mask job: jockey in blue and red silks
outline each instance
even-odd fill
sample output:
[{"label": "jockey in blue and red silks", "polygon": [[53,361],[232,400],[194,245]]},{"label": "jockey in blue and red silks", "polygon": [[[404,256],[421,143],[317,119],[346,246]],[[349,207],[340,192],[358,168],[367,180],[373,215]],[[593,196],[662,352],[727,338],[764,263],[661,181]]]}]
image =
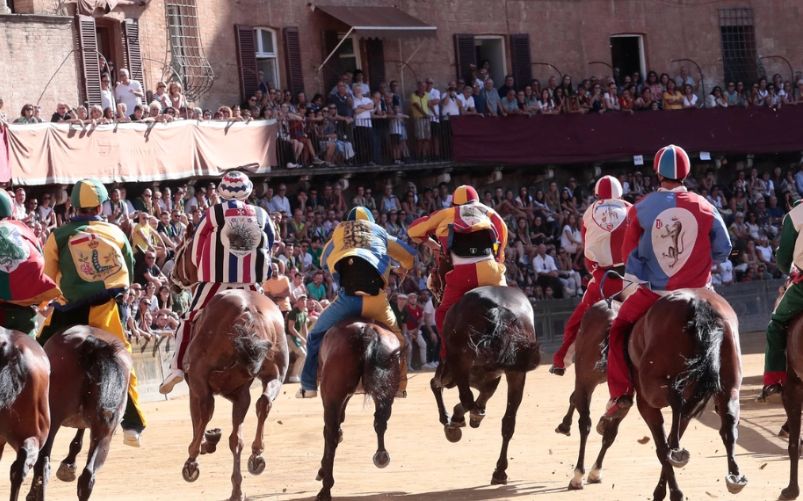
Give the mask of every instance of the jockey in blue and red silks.
[{"label": "jockey in blue and red silks", "polygon": [[683,149],[673,144],[658,150],[653,166],[660,183],[659,191],[648,194],[629,210],[622,252],[626,259],[625,270],[627,279],[638,283],[636,290],[624,301],[610,330],[607,374],[610,397],[606,410],[596,429],[603,434],[607,425],[623,417],[632,405],[634,389],[630,369],[626,359],[627,341],[633,326],[663,294],[683,288],[701,288],[710,286],[712,262],[722,262],[728,258],[732,248],[727,229],[717,209],[702,196],[688,191],[682,183],[690,171],[689,157]]}]

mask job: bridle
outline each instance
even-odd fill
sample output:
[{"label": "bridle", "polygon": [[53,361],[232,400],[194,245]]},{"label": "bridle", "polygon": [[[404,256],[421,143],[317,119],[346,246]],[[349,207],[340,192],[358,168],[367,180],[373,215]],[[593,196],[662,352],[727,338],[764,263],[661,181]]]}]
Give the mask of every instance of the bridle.
[{"label": "bridle", "polygon": [[[187,249],[191,246],[195,235],[189,233],[190,229],[189,226],[183,243],[176,251],[174,259],[175,264],[170,274],[169,279],[170,283],[175,287],[181,290],[186,290],[191,288],[195,282],[189,277],[187,268],[188,264],[185,254]],[[191,260],[189,264],[191,267]]]}]

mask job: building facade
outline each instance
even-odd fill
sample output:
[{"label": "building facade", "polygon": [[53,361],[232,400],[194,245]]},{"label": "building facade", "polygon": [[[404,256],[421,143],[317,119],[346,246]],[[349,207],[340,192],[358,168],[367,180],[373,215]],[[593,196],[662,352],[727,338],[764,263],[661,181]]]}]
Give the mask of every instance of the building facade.
[{"label": "building facade", "polygon": [[676,76],[684,65],[695,80],[702,79],[707,90],[729,78],[749,80],[778,73],[786,80],[797,81],[803,68],[800,27],[803,16],[801,0],[704,0],[672,1],[640,0],[446,0],[435,3],[428,0],[375,0],[365,7],[365,0],[328,0],[324,3],[284,0],[4,0],[11,14],[0,14],[0,94],[8,117],[15,117],[24,102],[39,103],[46,118],[60,100],[70,103],[99,102],[100,70],[116,71],[124,66],[150,90],[160,81],[179,80],[194,104],[207,108],[244,102],[260,85],[313,93],[328,91],[342,72],[361,68],[373,89],[381,81],[399,80],[405,92],[412,91],[415,81],[431,76],[441,88],[487,60],[498,87],[507,73],[521,81],[570,74],[575,84],[585,77],[641,73],[651,70]]}]

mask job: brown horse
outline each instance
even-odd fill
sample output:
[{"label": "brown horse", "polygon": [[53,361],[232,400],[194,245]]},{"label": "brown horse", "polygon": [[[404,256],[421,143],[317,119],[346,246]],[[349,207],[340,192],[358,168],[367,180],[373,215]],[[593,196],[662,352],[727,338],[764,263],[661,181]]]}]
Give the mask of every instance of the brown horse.
[{"label": "brown horse", "polygon": [[317,497],[318,501],[331,499],[331,489],[334,483],[333,468],[336,449],[342,438],[341,425],[345,418],[345,411],[349,400],[361,382],[366,394],[371,396],[375,404],[374,428],[377,435],[378,447],[372,459],[376,467],[385,468],[391,460],[384,443],[384,436],[391,413],[392,406],[400,381],[400,344],[396,335],[370,320],[355,319],[342,322],[329,329],[323,337],[319,357],[321,380],[320,389],[324,410],[324,426],[325,449],[317,479],[323,481],[323,485]]},{"label": "brown horse", "polygon": [[[194,482],[199,478],[198,455],[214,452],[221,437],[220,429],[205,431],[214,411],[214,395],[221,395],[233,403],[232,417],[233,429],[228,441],[234,460],[233,464],[231,501],[240,501],[246,498],[242,491],[241,456],[243,446],[242,425],[251,401],[250,386],[255,378],[261,379],[263,392],[256,404],[258,425],[247,467],[250,473],[257,475],[264,471],[266,464],[262,454],[264,450],[264,425],[274,401],[279,395],[289,364],[289,356],[282,314],[272,301],[260,293],[240,290],[227,290],[215,296],[193,323],[192,339],[188,347],[185,371],[190,394],[190,408],[193,427],[193,439],[189,446],[189,456],[183,467],[182,474],[185,481]],[[192,241],[192,229],[188,228],[185,245],[177,252],[171,279],[175,285],[185,286],[194,282],[197,277],[197,271],[185,254]]]},{"label": "brown horse", "polygon": [[790,463],[790,472],[789,485],[782,490],[779,500],[796,500],[800,492],[798,480],[798,466],[800,454],[801,414],[801,402],[803,402],[803,353],[803,315],[799,315],[788,325],[787,348],[787,381],[783,389],[782,397],[787,418],[787,422],[781,432],[781,437],[788,433],[789,442],[788,451]]},{"label": "brown horse", "polygon": [[[585,451],[592,423],[590,415],[591,398],[596,387],[607,380],[605,355],[609,330],[621,304],[619,301],[611,301],[610,307],[605,301],[599,301],[584,314],[575,344],[575,386],[569,400],[569,410],[555,431],[566,436],[570,435],[571,424],[574,411],[579,412],[578,425],[580,436],[580,446],[578,459],[574,471],[574,476],[569,485],[570,490],[583,489]],[[613,425],[607,427],[603,436],[602,447],[587,478],[589,483],[599,483],[601,479],[601,471],[605,454],[614,441],[618,433],[619,420]]]},{"label": "brown horse", "polygon": [[30,469],[34,466],[47,439],[51,421],[48,403],[50,364],[45,353],[35,340],[25,334],[0,327],[0,458],[7,443],[17,452],[17,457],[10,467],[10,501],[16,501],[23,481]]},{"label": "brown horse", "polygon": [[35,467],[35,477],[27,501],[43,501],[50,472],[50,457],[54,440],[61,426],[79,428],[70,446],[68,456],[62,462],[56,474],[60,480],[68,482],[76,479],[76,457],[81,448],[85,429],[90,428],[90,443],[86,467],[78,480],[77,491],[79,500],[84,501],[90,498],[94,486],[96,473],[103,465],[109,451],[111,438],[125,410],[132,360],[122,343],[112,335],[102,330],[87,326],[75,326],[54,335],[45,343],[44,350],[52,364],[50,397],[49,401],[52,420],[49,436]]},{"label": "brown horse", "polygon": [[[471,427],[478,428],[485,415],[485,408],[504,374],[508,385],[508,398],[506,411],[502,420],[502,448],[491,480],[491,484],[505,484],[507,480],[506,470],[508,465],[507,450],[515,429],[516,415],[522,399],[527,372],[535,369],[540,361],[540,353],[535,334],[532,305],[522,291],[516,288],[500,286],[482,286],[474,289],[463,296],[447,313],[443,326],[447,355],[438,368],[431,384],[446,437],[451,442],[458,442],[462,436],[461,428],[465,426],[465,413],[469,413]],[[442,259],[435,273],[430,276],[430,286],[434,296],[439,300],[442,296],[448,264]],[[450,388],[458,387],[460,401],[454,408],[454,415],[449,419],[443,399],[443,387]],[[475,401],[472,386],[481,392]]]},{"label": "brown horse", "polygon": [[[703,411],[708,400],[713,396],[715,407],[721,418],[720,434],[724,444],[728,460],[727,488],[732,493],[739,493],[747,483],[746,477],[740,473],[734,454],[740,408],[739,396],[742,374],[737,316],[729,304],[712,289],[682,289],[661,297],[635,325],[628,343],[628,353],[632,362],[638,409],[651,431],[662,467],[661,476],[652,496],[656,500],[665,499],[668,483],[671,501],[680,501],[684,498],[675,478],[674,467],[684,467],[689,462],[689,452],[680,447],[679,442],[691,419]],[[664,429],[661,408],[672,408],[672,422],[668,440]]]}]

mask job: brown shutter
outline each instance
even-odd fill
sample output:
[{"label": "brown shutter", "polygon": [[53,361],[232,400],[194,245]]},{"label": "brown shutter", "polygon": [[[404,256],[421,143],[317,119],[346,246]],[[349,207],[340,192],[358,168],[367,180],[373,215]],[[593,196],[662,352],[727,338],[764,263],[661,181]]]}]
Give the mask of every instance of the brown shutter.
[{"label": "brown shutter", "polygon": [[299,92],[304,91],[303,72],[303,66],[301,56],[299,31],[297,27],[288,27],[283,30],[286,67],[286,75],[287,87],[291,92],[294,97]]},{"label": "brown shutter", "polygon": [[140,44],[138,20],[134,19],[125,19],[122,24],[125,39],[126,57],[126,61],[131,79],[138,81],[144,85],[143,65],[142,60]]},{"label": "brown shutter", "polygon": [[254,28],[250,26],[239,25],[235,25],[235,30],[237,49],[237,58],[240,76],[240,89],[242,100],[246,100],[255,93],[259,86],[257,65],[256,64],[256,44]]},{"label": "brown shutter", "polygon": [[[336,57],[332,57],[323,69],[324,90],[327,92],[335,86],[341,75],[340,59]],[[339,41],[337,32],[333,30],[327,30],[323,32],[323,44],[324,50],[321,61],[329,55],[329,54],[337,45]]]},{"label": "brown shutter", "polygon": [[470,72],[470,65],[476,65],[476,59],[475,36],[468,34],[454,34],[455,44],[457,79],[468,79]]},{"label": "brown shutter", "polygon": [[529,85],[532,79],[532,66],[529,34],[510,34],[510,46],[512,69],[511,73],[514,77],[517,88],[522,89],[524,85]]},{"label": "brown shutter", "polygon": [[366,47],[366,51],[368,63],[368,79],[372,89],[375,91],[379,89],[379,84],[385,80],[385,60],[383,42],[381,39],[369,39],[364,41]]},{"label": "brown shutter", "polygon": [[79,16],[78,17],[79,38],[82,57],[82,70],[86,95],[86,99],[90,105],[101,104],[100,69],[98,59],[98,51],[95,19],[90,16]]}]

